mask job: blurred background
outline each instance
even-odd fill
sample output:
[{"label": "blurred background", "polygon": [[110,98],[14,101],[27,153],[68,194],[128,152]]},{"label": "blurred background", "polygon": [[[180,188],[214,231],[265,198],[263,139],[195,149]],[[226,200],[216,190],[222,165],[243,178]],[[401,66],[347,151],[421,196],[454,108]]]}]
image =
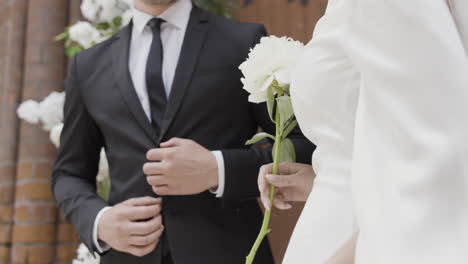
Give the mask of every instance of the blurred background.
[{"label": "blurred background", "polygon": [[[63,41],[54,41],[54,37],[64,31],[67,26],[83,19],[80,10],[81,0],[0,0],[0,264],[32,264],[71,263],[76,256],[76,252],[79,242],[72,228],[56,209],[50,186],[50,175],[56,149],[49,139],[49,134],[39,126],[29,124],[17,118],[17,109],[20,103],[28,99],[41,100],[53,91],[63,91],[63,85],[67,69],[68,58],[65,54]],[[236,0],[238,7],[232,8],[229,12],[235,20],[265,24],[270,34],[290,37],[305,42],[311,38],[316,22],[324,13],[327,0]],[[290,236],[302,208],[302,204],[294,204],[294,208],[286,212],[273,211],[272,232],[269,236],[277,263],[281,263]]]}]

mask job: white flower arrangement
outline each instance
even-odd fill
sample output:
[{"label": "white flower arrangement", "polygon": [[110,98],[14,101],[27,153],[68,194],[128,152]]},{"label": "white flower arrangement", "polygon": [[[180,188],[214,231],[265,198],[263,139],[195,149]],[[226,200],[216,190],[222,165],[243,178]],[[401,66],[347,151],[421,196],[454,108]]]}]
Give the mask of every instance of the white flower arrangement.
[{"label": "white flower arrangement", "polygon": [[65,31],[56,37],[55,40],[65,40],[65,51],[67,56],[73,56],[85,49],[89,48],[107,39],[116,33],[130,22],[132,17],[132,12],[133,0],[83,0],[80,7],[82,15],[88,21],[79,21],[65,29]]},{"label": "white flower arrangement", "polygon": [[79,248],[77,250],[77,258],[74,260],[73,260],[72,264],[99,264],[100,262],[100,256],[96,254],[96,255],[91,254],[84,244],[80,244]]},{"label": "white flower arrangement", "polygon": [[39,117],[42,122],[44,130],[49,131],[55,126],[63,122],[63,110],[65,98],[65,92],[56,92],[54,91],[45,98],[39,104]]},{"label": "white flower arrangement", "polygon": [[20,119],[24,120],[29,123],[33,124],[37,124],[40,120],[39,113],[38,108],[39,110],[39,103],[33,100],[27,100],[21,104],[17,110],[17,114]]},{"label": "white flower arrangement", "polygon": [[100,31],[95,28],[91,23],[84,21],[80,21],[75,24],[71,26],[68,31],[70,39],[79,44],[82,48],[86,49],[91,47],[95,44],[106,38],[101,35]]},{"label": "white flower arrangement", "polygon": [[63,123],[60,123],[53,127],[50,131],[50,136],[49,136],[52,143],[58,148],[60,143],[60,138],[63,128]]},{"label": "white flower arrangement", "polygon": [[38,102],[33,100],[28,100],[22,103],[17,110],[17,114],[20,119],[24,120],[29,123],[34,124],[43,123],[43,130],[49,131],[55,126],[63,122],[63,107],[65,94],[62,92],[53,92],[42,101]]}]

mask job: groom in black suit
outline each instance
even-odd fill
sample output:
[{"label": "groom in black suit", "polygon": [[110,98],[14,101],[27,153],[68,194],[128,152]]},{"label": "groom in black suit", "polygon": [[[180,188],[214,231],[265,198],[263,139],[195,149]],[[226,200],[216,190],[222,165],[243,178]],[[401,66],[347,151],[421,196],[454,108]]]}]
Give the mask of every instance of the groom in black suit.
[{"label": "groom in black suit", "polygon": [[[66,87],[65,120],[58,157],[53,172],[53,191],[60,207],[79,233],[81,240],[91,251],[103,254],[102,263],[201,264],[242,264],[261,226],[262,214],[256,200],[258,195],[257,176],[260,165],[271,162],[271,148],[246,148],[244,144],[260,128],[274,134],[274,127],[263,104],[250,104],[240,82],[241,74],[237,67],[246,59],[249,50],[266,34],[263,26],[236,22],[212,15],[194,6],[190,0],[136,0],[133,21],[118,34],[74,57]],[[112,185],[108,202],[96,195],[96,177],[101,147],[106,149]],[[298,130],[292,134],[299,162],[309,162],[314,146],[303,137]],[[256,263],[273,263],[269,246],[266,241],[259,250]]]}]

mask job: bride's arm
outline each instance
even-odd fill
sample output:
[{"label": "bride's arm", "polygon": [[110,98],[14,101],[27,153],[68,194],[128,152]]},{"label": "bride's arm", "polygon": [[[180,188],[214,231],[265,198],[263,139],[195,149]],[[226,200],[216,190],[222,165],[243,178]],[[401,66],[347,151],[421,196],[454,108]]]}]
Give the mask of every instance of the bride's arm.
[{"label": "bride's arm", "polygon": [[468,62],[459,33],[445,0],[360,0],[355,2],[347,42],[347,48],[354,62],[361,71],[362,83],[356,121],[352,172],[353,182],[353,197],[360,229],[357,259],[364,259],[363,263],[396,263],[447,263],[456,264],[467,263],[468,255],[468,176]]}]

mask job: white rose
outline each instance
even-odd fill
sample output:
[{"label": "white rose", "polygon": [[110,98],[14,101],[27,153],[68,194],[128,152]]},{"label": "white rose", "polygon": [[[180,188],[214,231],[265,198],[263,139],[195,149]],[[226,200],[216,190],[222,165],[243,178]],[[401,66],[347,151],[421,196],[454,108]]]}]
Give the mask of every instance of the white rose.
[{"label": "white rose", "polygon": [[65,98],[65,92],[53,92],[43,100],[39,105],[39,115],[41,120],[43,124],[43,128],[48,131],[53,127],[63,122],[63,110]]},{"label": "white rose", "polygon": [[99,0],[101,6],[101,10],[99,15],[98,22],[112,22],[114,18],[121,16],[124,12],[124,11],[121,7],[120,9],[119,1],[115,0]]},{"label": "white rose", "polygon": [[109,177],[109,167],[107,157],[104,148],[103,148],[100,153],[99,169],[97,177],[97,181],[100,182],[102,182],[108,179]]},{"label": "white rose", "polygon": [[80,244],[79,248],[77,250],[77,258],[74,260],[73,260],[72,264],[99,264],[100,262],[100,256],[97,254],[94,255],[94,256],[90,253],[88,249],[84,244]]},{"label": "white rose", "polygon": [[33,100],[27,100],[20,105],[17,110],[17,114],[19,118],[29,123],[33,124],[37,124],[39,121],[39,103]]},{"label": "white rose", "polygon": [[241,80],[245,89],[250,93],[249,102],[259,103],[267,101],[267,91],[271,83],[276,80],[281,87],[285,88],[289,86],[291,77],[291,72],[304,50],[304,46],[301,42],[292,40],[291,38],[284,37],[280,38],[273,36],[268,37],[263,37],[258,45],[257,45],[250,51],[248,59],[243,63],[239,67],[245,77]]},{"label": "white rose", "polygon": [[130,9],[126,11],[122,16],[122,23],[121,27],[126,27],[124,26],[128,25],[132,18],[133,14],[132,10]]},{"label": "white rose", "polygon": [[101,9],[101,5],[99,4],[99,0],[83,0],[80,7],[83,17],[92,22],[97,22],[99,13]]},{"label": "white rose", "polygon": [[61,123],[53,127],[50,131],[50,139],[54,145],[58,148],[60,143],[60,139],[63,128],[64,123]]},{"label": "white rose", "polygon": [[69,30],[69,35],[72,40],[76,42],[84,48],[86,49],[99,42],[103,39],[102,38],[98,30],[92,26],[89,22],[80,21],[70,27]]}]

